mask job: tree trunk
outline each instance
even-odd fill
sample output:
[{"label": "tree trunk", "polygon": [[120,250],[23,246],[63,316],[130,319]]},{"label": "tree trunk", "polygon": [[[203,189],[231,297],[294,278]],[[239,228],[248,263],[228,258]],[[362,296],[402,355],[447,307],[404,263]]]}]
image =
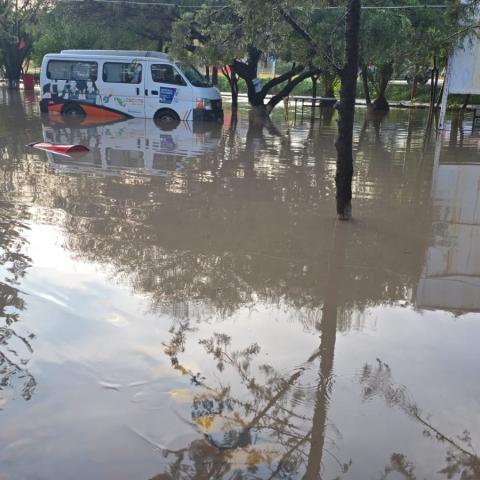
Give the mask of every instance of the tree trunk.
[{"label": "tree trunk", "polygon": [[270,114],[273,109],[280,101],[291,93],[296,86],[304,80],[320,73],[320,70],[315,68],[305,71],[299,74],[294,78],[293,77],[295,69],[293,69],[288,73],[275,78],[266,84],[260,93],[264,98],[273,86],[284,82],[288,79],[287,84],[282,87],[280,91],[271,98],[266,105],[267,113]]},{"label": "tree trunk", "polygon": [[205,65],[205,77],[208,82],[210,82],[210,69],[209,65]]},{"label": "tree trunk", "polygon": [[218,67],[214,66],[212,68],[212,84],[213,86],[217,86],[218,84]]},{"label": "tree trunk", "polygon": [[435,69],[434,87],[434,97],[436,101],[437,95],[438,84],[439,74],[439,70],[437,65]]},{"label": "tree trunk", "polygon": [[230,83],[231,95],[231,108],[235,113],[238,109],[238,77],[235,75],[233,75]]},{"label": "tree trunk", "polygon": [[353,172],[353,128],[358,68],[360,20],[361,10],[361,0],[348,0],[345,21],[345,62],[341,74],[340,102],[338,108],[339,113],[338,126],[338,136],[335,144],[337,151],[337,158],[335,182],[336,186],[336,197],[337,215],[340,220],[349,220],[351,216],[352,182]]},{"label": "tree trunk", "polygon": [[411,91],[411,102],[412,104],[415,102],[417,94],[418,81],[418,77],[416,74],[413,79]]},{"label": "tree trunk", "polygon": [[232,63],[233,72],[245,81],[247,88],[248,99],[251,106],[254,107],[264,107],[264,96],[259,95],[258,88],[256,88],[255,82],[257,78],[258,63],[261,56],[261,51],[250,45],[247,49],[247,62],[236,60]]},{"label": "tree trunk", "polygon": [[262,52],[255,47],[249,46],[247,49],[247,63],[249,71],[249,76],[246,80],[249,100],[252,106],[257,107],[263,107],[263,100],[258,94],[258,89],[254,82],[257,81],[258,67]]},{"label": "tree trunk", "polygon": [[335,97],[335,88],[334,90],[335,85],[336,75],[329,71],[322,72],[322,81],[324,89],[323,94],[324,98],[321,100],[321,104],[322,108],[324,107],[329,108],[334,106],[336,102]]},{"label": "tree trunk", "polygon": [[331,106],[322,106],[321,111],[322,126],[330,126],[332,122],[333,116],[335,112],[335,108]]},{"label": "tree trunk", "polygon": [[325,76],[323,77],[324,85],[324,96],[328,98],[334,98],[335,96],[335,89],[334,91],[335,83],[335,77],[333,76]]},{"label": "tree trunk", "polygon": [[252,74],[253,78],[256,78],[258,73],[258,66],[262,53],[262,52],[255,47],[250,45],[247,49],[247,56],[248,54],[247,62]]},{"label": "tree trunk", "polygon": [[[275,106],[291,93],[296,86],[304,80],[320,74],[321,70],[315,67],[305,70],[305,66],[293,64],[291,70],[274,78],[262,85],[259,82],[257,75],[257,67],[260,56],[260,52],[253,48],[249,49],[248,62],[236,60],[232,63],[232,68],[235,73],[244,80],[247,86],[248,95],[248,99],[254,113],[260,115],[260,117],[269,116]],[[284,84],[278,92],[269,99],[268,103],[265,102],[266,97],[273,88],[281,85]]]},{"label": "tree trunk", "polygon": [[437,102],[434,108],[438,110],[440,108],[443,97],[444,91],[444,83],[442,83],[442,86],[441,86]]},{"label": "tree trunk", "polygon": [[318,76],[315,75],[311,77],[312,85],[312,99],[310,113],[312,123],[313,122],[315,121],[315,116],[317,104],[316,100],[317,98],[317,92]]},{"label": "tree trunk", "polygon": [[383,111],[385,112],[389,110],[389,105],[385,95],[387,87],[393,73],[393,63],[392,62],[382,65],[379,69],[379,81],[378,94],[376,99],[373,103],[373,111]]},{"label": "tree trunk", "polygon": [[434,84],[434,69],[431,70],[430,81],[430,110],[432,113],[435,107],[435,103]]},{"label": "tree trunk", "polygon": [[431,71],[431,75],[430,98],[430,102],[429,115],[427,123],[427,128],[428,130],[433,122],[435,110],[439,107],[443,96],[443,83],[440,91],[437,105],[436,106],[437,96],[438,78],[439,72],[437,62],[437,58],[438,57],[434,56],[433,61],[433,67]]},{"label": "tree trunk", "polygon": [[18,90],[20,86],[20,79],[18,78],[8,78],[7,76],[7,85],[8,89],[14,90]]},{"label": "tree trunk", "polygon": [[[31,38],[24,30],[19,19],[17,19],[14,34],[19,39],[19,43],[11,41],[9,35],[4,36],[0,35],[0,52],[2,52],[1,56],[7,82],[8,88],[13,89],[18,89],[20,85],[20,80],[23,72],[22,68],[25,60],[29,55],[33,46]],[[19,7],[16,3],[15,12],[17,12]]]},{"label": "tree trunk", "polygon": [[225,77],[229,83],[231,95],[231,103],[232,113],[236,114],[238,109],[238,76],[235,72],[232,65],[221,69],[222,73]]},{"label": "tree trunk", "polygon": [[368,77],[368,66],[364,65],[362,68],[361,73],[363,85],[365,99],[367,107],[371,107],[371,99],[369,86]]},{"label": "tree trunk", "polygon": [[19,89],[20,81],[22,74],[22,68],[23,62],[26,56],[26,48],[19,50],[16,45],[9,45],[5,50],[5,46],[3,54],[4,58],[3,61],[7,83],[9,89]]}]

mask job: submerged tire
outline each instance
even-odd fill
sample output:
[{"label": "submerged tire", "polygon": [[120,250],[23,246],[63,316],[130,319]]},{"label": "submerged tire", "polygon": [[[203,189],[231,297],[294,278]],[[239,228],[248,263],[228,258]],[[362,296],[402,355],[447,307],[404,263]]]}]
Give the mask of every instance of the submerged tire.
[{"label": "submerged tire", "polygon": [[161,109],[155,114],[154,119],[155,124],[161,129],[166,130],[173,130],[178,126],[180,122],[180,118],[176,112],[170,109]]},{"label": "submerged tire", "polygon": [[84,110],[78,105],[74,104],[66,104],[62,111],[62,115],[65,117],[66,121],[71,122],[81,121],[85,116],[86,115]]}]

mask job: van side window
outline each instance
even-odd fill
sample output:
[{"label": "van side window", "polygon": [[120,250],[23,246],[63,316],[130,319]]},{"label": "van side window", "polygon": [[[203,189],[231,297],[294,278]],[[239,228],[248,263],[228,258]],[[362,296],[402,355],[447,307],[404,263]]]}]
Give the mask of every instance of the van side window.
[{"label": "van side window", "polygon": [[108,63],[105,63],[103,67],[103,81],[109,83],[118,83],[137,84],[141,83],[142,77],[142,65],[138,63],[117,63],[112,62]]},{"label": "van side window", "polygon": [[89,81],[87,80],[96,81],[97,79],[98,65],[96,62],[74,61],[54,60],[50,60],[47,66],[47,70],[46,74],[48,79],[55,80],[80,81]]},{"label": "van side window", "polygon": [[155,64],[151,66],[152,81],[167,84],[186,86],[186,83],[176,69],[172,65],[162,64]]}]

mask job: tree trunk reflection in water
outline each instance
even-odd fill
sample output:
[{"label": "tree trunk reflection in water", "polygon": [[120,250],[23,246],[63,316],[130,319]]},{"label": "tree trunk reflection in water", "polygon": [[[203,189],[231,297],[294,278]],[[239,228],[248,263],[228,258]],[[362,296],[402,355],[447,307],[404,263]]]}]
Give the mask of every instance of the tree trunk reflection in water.
[{"label": "tree trunk reflection in water", "polygon": [[333,387],[332,375],[335,349],[337,324],[337,317],[339,309],[338,287],[341,283],[345,260],[346,238],[346,225],[336,224],[334,230],[332,252],[332,259],[329,265],[327,289],[323,309],[320,329],[321,333],[319,383],[316,394],[311,436],[310,449],[304,480],[315,480],[319,477],[323,456],[328,405]]},{"label": "tree trunk reflection in water", "polygon": [[321,114],[321,126],[327,127],[331,125],[333,117],[335,112],[335,108],[333,106],[325,105],[326,106],[321,106],[320,110]]},{"label": "tree trunk reflection in water", "polygon": [[463,115],[461,111],[452,115],[451,128],[449,138],[448,149],[453,151],[463,146],[464,135],[463,120]]},{"label": "tree trunk reflection in water", "polygon": [[[222,333],[214,333],[212,337],[200,341],[206,351],[217,363],[217,369],[226,381],[220,388],[212,387],[207,379],[183,366],[179,356],[186,349],[188,333],[193,332],[188,321],[181,322],[171,330],[171,340],[165,347],[165,352],[170,358],[173,369],[191,378],[192,383],[206,392],[197,394],[193,403],[191,417],[200,425],[220,421],[227,429],[205,434],[205,440],[194,441],[187,449],[177,452],[168,452],[175,460],[170,466],[170,473],[162,474],[154,479],[171,479],[174,465],[178,468],[178,461],[182,462],[182,457],[193,459],[194,451],[200,448],[209,458],[202,461],[212,465],[217,463],[218,472],[230,472],[232,458],[236,450],[248,450],[250,458],[256,458],[255,468],[266,459],[262,451],[262,443],[256,444],[255,438],[258,432],[268,432],[272,442],[284,450],[268,478],[279,478],[295,471],[298,476],[304,471],[303,479],[312,480],[319,478],[326,449],[326,431],[329,402],[333,387],[333,367],[338,317],[341,311],[341,300],[338,296],[338,286],[343,280],[349,226],[338,223],[334,228],[331,260],[328,270],[321,322],[318,326],[321,333],[320,347],[297,369],[286,377],[276,372],[271,366],[266,371],[271,373],[265,382],[259,383],[252,366],[253,360],[260,351],[260,346],[255,343],[242,350],[231,350],[232,338]],[[295,390],[310,365],[317,359],[320,364],[312,417],[307,416],[302,412],[296,412],[295,406],[290,404],[290,396],[295,396]],[[246,397],[232,397],[228,383],[235,384],[233,373],[237,374],[241,383],[250,395]],[[342,474],[347,471],[352,462],[340,463],[335,457]],[[308,453],[302,448],[309,443]],[[199,479],[199,473],[197,468],[195,474]]]}]

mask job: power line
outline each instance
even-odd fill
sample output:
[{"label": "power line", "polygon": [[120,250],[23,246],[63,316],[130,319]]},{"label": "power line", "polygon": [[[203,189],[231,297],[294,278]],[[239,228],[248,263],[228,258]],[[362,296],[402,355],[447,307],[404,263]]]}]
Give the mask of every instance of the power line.
[{"label": "power line", "polygon": [[[447,8],[447,5],[440,5],[442,4],[435,5],[414,5],[392,6],[362,6],[361,8],[364,10],[379,10],[392,9],[396,10],[407,9],[426,9],[430,8],[437,9],[442,9]],[[344,7],[326,7],[326,9],[338,9]],[[322,7],[314,7],[314,9],[322,9]]]},{"label": "power line", "polygon": [[[146,0],[92,0],[97,3],[120,4],[134,5],[153,6],[174,7],[182,9],[198,9],[203,8],[216,9],[229,8],[228,4],[220,5],[184,5],[172,3],[158,2]],[[443,9],[447,8],[447,5],[441,4],[427,4],[425,5],[402,5],[394,6],[390,5],[386,6],[361,6],[362,10],[395,10],[418,9]],[[342,9],[345,7],[339,6],[320,6],[318,7],[313,7],[312,10],[335,10]],[[62,0],[60,1],[71,3],[80,3],[86,0]]]}]

